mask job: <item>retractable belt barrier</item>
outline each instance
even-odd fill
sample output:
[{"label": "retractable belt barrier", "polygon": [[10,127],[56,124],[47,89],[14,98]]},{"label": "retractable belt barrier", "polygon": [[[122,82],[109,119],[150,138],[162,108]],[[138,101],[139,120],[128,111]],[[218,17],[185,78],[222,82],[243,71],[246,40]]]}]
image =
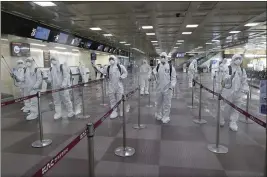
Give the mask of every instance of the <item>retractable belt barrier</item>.
[{"label": "retractable belt barrier", "polygon": [[202,85],[203,88],[209,92],[213,94],[214,93],[214,95],[219,96],[221,99],[222,100],[236,110],[242,114],[258,124],[263,127],[266,128],[266,122],[263,121],[256,117],[252,115],[246,111],[240,108],[220,95],[219,93],[214,92],[206,87],[201,84],[198,82],[194,80],[195,83],[201,85]]},{"label": "retractable belt barrier", "polygon": [[[87,127],[83,129],[80,134],[67,145],[50,160],[35,173],[34,174],[32,177],[41,177],[44,175],[52,168],[65,156],[85,137],[88,133],[88,129]],[[97,121],[93,124],[94,129],[98,128],[106,119],[113,111],[115,109],[120,105],[123,100],[121,98],[121,100],[117,102],[115,106],[112,108],[104,115]],[[134,90],[125,95],[128,98],[135,93],[138,89],[138,88]]]},{"label": "retractable belt barrier", "polygon": [[[86,83],[83,83],[79,84],[64,88],[57,89],[53,90],[49,90],[44,92],[41,92],[41,95],[43,95],[51,93],[59,92],[65,90],[71,89],[73,88],[77,88],[83,86],[87,85],[85,84],[90,84],[99,82],[103,80],[104,79],[97,79],[99,80],[90,81]],[[31,95],[15,99],[9,101],[1,102],[1,107],[2,107],[12,104],[19,102],[21,102],[32,98],[37,97],[37,95],[38,93]]]}]

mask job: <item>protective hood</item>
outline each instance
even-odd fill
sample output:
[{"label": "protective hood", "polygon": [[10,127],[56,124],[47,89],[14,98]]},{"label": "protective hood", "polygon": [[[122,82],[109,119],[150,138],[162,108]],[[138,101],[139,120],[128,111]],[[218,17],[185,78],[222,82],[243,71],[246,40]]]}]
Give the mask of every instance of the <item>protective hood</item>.
[{"label": "protective hood", "polygon": [[51,58],[51,63],[54,65],[59,65],[60,64],[58,59],[54,57]]},{"label": "protective hood", "polygon": [[27,67],[32,67],[33,65],[34,59],[32,57],[29,57],[25,60],[26,64]]},{"label": "protective hood", "polygon": [[143,64],[147,64],[147,60],[143,60]]},{"label": "protective hood", "polygon": [[164,56],[167,61],[167,58],[168,56],[166,52],[162,52],[160,55],[160,57],[163,57]]},{"label": "protective hood", "polygon": [[111,55],[109,58],[109,60],[114,60],[114,64],[117,64],[118,62],[117,57],[115,55]]},{"label": "protective hood", "polygon": [[232,57],[231,64],[240,65],[241,65],[242,61],[243,61],[243,57],[239,54],[236,54]]},{"label": "protective hood", "polygon": [[18,68],[23,68],[25,65],[24,61],[22,60],[18,60],[17,63]]}]

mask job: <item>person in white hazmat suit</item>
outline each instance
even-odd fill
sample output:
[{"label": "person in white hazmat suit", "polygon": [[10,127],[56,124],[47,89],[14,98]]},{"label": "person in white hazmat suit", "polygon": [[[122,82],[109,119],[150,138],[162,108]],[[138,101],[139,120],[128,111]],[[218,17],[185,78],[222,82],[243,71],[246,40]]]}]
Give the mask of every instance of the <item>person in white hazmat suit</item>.
[{"label": "person in white hazmat suit", "polygon": [[197,61],[195,58],[190,64],[188,68],[188,76],[189,82],[188,80],[189,86],[190,87],[194,86],[193,85],[193,78],[194,80],[196,73],[197,75]]},{"label": "person in white hazmat suit", "polygon": [[141,95],[145,94],[148,95],[149,93],[149,80],[151,76],[151,71],[152,73],[151,67],[148,65],[147,60],[143,60],[143,63],[140,68],[140,83]]},{"label": "person in white hazmat suit", "polygon": [[[60,64],[58,59],[54,58],[51,58],[52,67],[48,76],[47,82],[51,83],[52,87],[53,90],[63,88],[70,86],[70,77],[69,70],[64,64]],[[70,97],[69,90],[62,90],[64,91],[56,92],[52,93],[53,101],[54,101],[55,109],[54,119],[58,119],[62,117],[62,102],[66,107],[68,115],[66,116],[71,117],[73,117],[74,116],[73,107]]]},{"label": "person in white hazmat suit", "polygon": [[211,68],[211,75],[212,79],[211,77],[212,81],[214,78],[214,76],[215,78],[218,73],[218,71],[219,67],[218,62],[220,62],[215,60],[214,62],[216,63],[212,63]]},{"label": "person in white hazmat suit", "polygon": [[168,63],[167,55],[168,54],[164,52],[160,54],[161,59],[161,63],[156,66],[153,70],[153,74],[156,76],[157,80],[157,86],[156,90],[157,96],[157,111],[155,114],[156,120],[160,120],[164,123],[168,123],[170,120],[170,116],[171,100],[173,95],[173,91],[175,87],[176,83],[176,72],[174,67]]},{"label": "person in white hazmat suit", "polygon": [[[223,97],[231,102],[237,106],[240,107],[242,102],[242,97],[243,95],[248,93],[249,90],[249,86],[247,80],[247,75],[245,69],[241,68],[241,64],[243,59],[241,55],[237,54],[232,57],[231,65],[227,68],[227,73],[223,79],[231,82],[230,86],[224,87],[222,90],[222,97]],[[234,109],[227,104],[223,102],[222,107],[222,111],[226,110],[226,108],[228,108],[226,112],[229,113],[230,120],[229,127],[232,131],[237,131],[238,129],[237,123],[239,116],[239,112]],[[220,124],[222,126],[224,126],[225,122],[224,117],[225,116],[221,115]]]},{"label": "person in white hazmat suit", "polygon": [[228,59],[224,58],[219,66],[218,75],[218,77],[216,81],[216,88],[215,92],[221,92],[222,88],[221,84],[224,77],[225,78],[228,74],[228,67],[227,60]]},{"label": "person in white hazmat suit", "polygon": [[[21,97],[27,96],[26,95],[24,87],[25,83],[24,85],[24,74],[26,67],[25,69],[25,64],[23,60],[19,60],[17,61],[17,65],[16,69],[13,70],[13,73],[11,73],[11,76],[14,80],[15,86],[19,88]],[[20,109],[25,113],[30,111],[30,100],[24,100],[24,106]]]},{"label": "person in white hazmat suit", "polygon": [[[126,69],[123,65],[118,64],[117,59],[117,57],[113,55],[111,55],[109,59],[109,61],[110,65],[104,70],[104,73],[108,79],[108,96],[109,94],[111,108],[115,106],[118,101],[122,99],[122,96],[124,92],[124,89],[122,81],[124,79],[127,77],[128,73]],[[113,119],[117,117],[118,116],[117,109],[115,109],[110,116],[111,119]],[[120,114],[122,117],[122,109],[120,109]]]},{"label": "person in white hazmat suit", "polygon": [[[29,56],[26,60],[26,69],[24,75],[21,79],[21,81],[24,81],[24,92],[25,96],[36,94],[40,89],[40,88],[42,81],[42,76],[41,72],[36,66],[34,59],[30,57]],[[38,102],[37,97],[35,97],[30,99],[29,107],[30,113],[26,118],[28,120],[32,120],[37,118],[38,116]]]}]

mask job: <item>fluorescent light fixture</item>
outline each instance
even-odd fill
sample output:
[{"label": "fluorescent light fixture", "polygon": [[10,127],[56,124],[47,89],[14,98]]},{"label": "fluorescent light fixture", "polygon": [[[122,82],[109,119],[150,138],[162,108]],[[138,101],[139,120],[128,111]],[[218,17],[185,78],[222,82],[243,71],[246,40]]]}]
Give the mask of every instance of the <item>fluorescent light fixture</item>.
[{"label": "fluorescent light fixture", "polygon": [[157,43],[159,41],[150,41],[153,43]]},{"label": "fluorescent light fixture", "polygon": [[183,43],[176,43],[177,45],[181,45]]},{"label": "fluorescent light fixture", "polygon": [[235,34],[240,33],[242,31],[231,31],[228,33]]},{"label": "fluorescent light fixture", "polygon": [[248,23],[243,26],[256,26],[260,23]]},{"label": "fluorescent light fixture", "polygon": [[220,42],[220,40],[211,40],[214,42]]},{"label": "fluorescent light fixture", "polygon": [[142,26],[142,29],[153,29],[153,26]]},{"label": "fluorescent light fixture", "polygon": [[52,2],[48,1],[34,1],[32,2],[38,5],[44,7],[48,7],[55,6],[57,5]]},{"label": "fluorescent light fixture", "polygon": [[96,53],[98,55],[101,53]]},{"label": "fluorescent light fixture", "polygon": [[192,34],[192,32],[182,32],[182,34],[187,35]]},{"label": "fluorescent light fixture", "polygon": [[122,44],[126,44],[126,42],[124,41],[119,42]]},{"label": "fluorescent light fixture", "polygon": [[143,54],[146,54],[141,50],[136,48],[132,48],[132,49],[137,51]]},{"label": "fluorescent light fixture", "polygon": [[198,46],[198,49],[204,48],[202,46]]},{"label": "fluorescent light fixture", "polygon": [[8,41],[8,39],[2,38],[1,39],[1,40],[6,41]]},{"label": "fluorescent light fixture", "polygon": [[183,40],[177,40],[177,42],[183,43],[185,41]]},{"label": "fluorescent light fixture", "polygon": [[132,44],[125,44],[126,46],[130,46]]},{"label": "fluorescent light fixture", "polygon": [[146,33],[146,35],[155,35],[155,33]]},{"label": "fluorescent light fixture", "polygon": [[194,28],[198,27],[198,24],[190,24],[185,27],[187,28]]},{"label": "fluorescent light fixture", "polygon": [[65,50],[67,48],[61,47],[55,47],[56,49],[60,49]]},{"label": "fluorescent light fixture", "polygon": [[178,49],[178,47],[174,47],[174,49]]},{"label": "fluorescent light fixture", "polygon": [[158,43],[153,43],[153,45],[158,45]]},{"label": "fluorescent light fixture", "polygon": [[102,34],[106,37],[113,36],[112,34]]},{"label": "fluorescent light fixture", "polygon": [[29,44],[31,45],[44,47],[47,45],[42,44],[32,43]]},{"label": "fluorescent light fixture", "polygon": [[211,45],[212,43],[207,42],[206,45]]},{"label": "fluorescent light fixture", "polygon": [[77,49],[72,49],[72,51],[76,51],[79,52],[79,50]]},{"label": "fluorescent light fixture", "polygon": [[253,54],[245,54],[245,57],[251,58],[250,57],[252,58],[257,57],[266,57],[266,55],[262,55],[258,54],[260,55],[256,54],[255,55]]},{"label": "fluorescent light fixture", "polygon": [[94,31],[98,31],[103,30],[101,28],[97,27],[91,27],[93,28],[89,28]]}]

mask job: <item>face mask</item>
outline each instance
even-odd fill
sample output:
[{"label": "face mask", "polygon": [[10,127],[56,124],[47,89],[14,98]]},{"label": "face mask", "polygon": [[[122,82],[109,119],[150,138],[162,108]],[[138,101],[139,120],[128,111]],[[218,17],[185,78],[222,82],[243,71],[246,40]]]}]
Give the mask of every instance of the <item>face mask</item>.
[{"label": "face mask", "polygon": [[238,59],[234,61],[234,64],[239,65],[241,65],[241,61],[242,60]]},{"label": "face mask", "polygon": [[31,67],[31,62],[26,62],[26,66],[29,67]]},{"label": "face mask", "polygon": [[164,64],[166,63],[166,59],[165,58],[161,58],[160,62],[161,60],[161,63],[165,63]]},{"label": "face mask", "polygon": [[114,60],[110,60],[109,62],[112,66],[115,62]]},{"label": "face mask", "polygon": [[51,60],[51,62],[54,66],[55,65],[57,64],[56,60]]}]

